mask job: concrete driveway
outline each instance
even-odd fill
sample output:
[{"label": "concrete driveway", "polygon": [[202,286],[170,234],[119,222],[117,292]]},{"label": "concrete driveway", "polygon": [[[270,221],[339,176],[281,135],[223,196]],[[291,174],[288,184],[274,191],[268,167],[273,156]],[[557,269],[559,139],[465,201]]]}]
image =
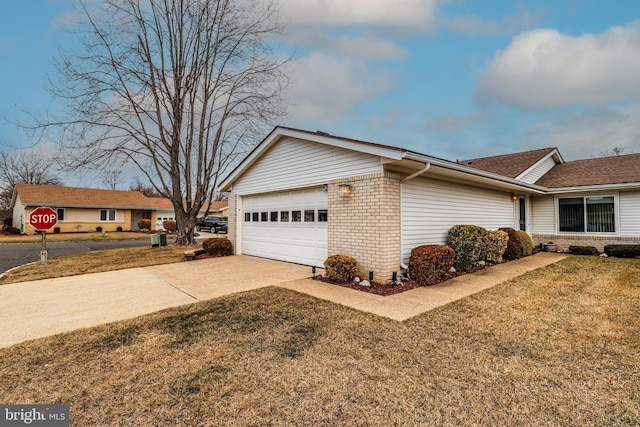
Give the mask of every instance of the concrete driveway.
[{"label": "concrete driveway", "polygon": [[311,268],[294,264],[245,256],[226,257],[146,267],[19,283],[0,286],[0,347],[5,347],[24,341],[78,329],[135,317],[168,308],[235,293],[311,277]]}]

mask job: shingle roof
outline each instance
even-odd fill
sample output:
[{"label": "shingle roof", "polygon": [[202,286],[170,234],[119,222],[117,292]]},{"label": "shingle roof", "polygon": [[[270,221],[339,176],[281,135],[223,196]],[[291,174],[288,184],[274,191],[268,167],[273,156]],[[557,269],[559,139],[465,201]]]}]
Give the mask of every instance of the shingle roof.
[{"label": "shingle roof", "polygon": [[515,178],[544,157],[556,149],[554,148],[546,148],[535,150],[510,154],[458,161],[459,164],[471,167],[489,172],[498,174],[512,178]]},{"label": "shingle roof", "polygon": [[640,154],[626,155],[573,161],[558,164],[536,182],[536,184],[550,188],[581,186],[614,184],[627,183],[640,183]]},{"label": "shingle roof", "polygon": [[32,206],[39,205],[81,207],[152,208],[156,206],[153,200],[136,191],[108,190],[99,189],[79,188],[60,186],[37,185],[25,184],[16,184],[16,190],[22,203]]}]

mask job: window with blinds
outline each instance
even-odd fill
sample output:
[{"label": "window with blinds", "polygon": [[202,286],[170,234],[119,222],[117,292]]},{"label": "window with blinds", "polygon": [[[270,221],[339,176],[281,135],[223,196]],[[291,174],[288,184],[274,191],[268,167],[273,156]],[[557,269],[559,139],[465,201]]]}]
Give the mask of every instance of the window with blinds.
[{"label": "window with blinds", "polygon": [[559,212],[559,232],[579,232],[610,233],[615,232],[615,205],[613,196],[605,196],[601,197],[582,197],[560,198],[558,202]]}]

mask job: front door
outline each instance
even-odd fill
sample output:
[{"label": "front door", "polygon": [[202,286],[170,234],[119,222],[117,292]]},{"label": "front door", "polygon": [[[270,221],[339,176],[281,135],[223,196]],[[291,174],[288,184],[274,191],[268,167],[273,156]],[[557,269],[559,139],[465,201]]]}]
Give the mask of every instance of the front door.
[{"label": "front door", "polygon": [[524,197],[519,197],[519,201],[518,199],[519,205],[519,229],[525,231],[526,231],[526,198]]}]

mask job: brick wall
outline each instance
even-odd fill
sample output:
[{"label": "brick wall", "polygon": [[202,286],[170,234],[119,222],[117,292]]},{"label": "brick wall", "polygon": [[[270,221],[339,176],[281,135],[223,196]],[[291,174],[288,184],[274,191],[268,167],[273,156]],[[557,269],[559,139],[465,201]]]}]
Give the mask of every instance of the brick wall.
[{"label": "brick wall", "polygon": [[572,245],[579,246],[594,246],[602,253],[605,245],[614,244],[640,244],[640,237],[603,236],[587,235],[575,235],[569,236],[550,234],[532,234],[533,245],[544,244],[551,242],[557,244],[559,250],[565,249]]},{"label": "brick wall", "polygon": [[[376,281],[390,281],[393,271],[400,271],[400,175],[387,171],[378,173],[357,176],[330,181],[328,185],[328,251],[329,255],[345,254],[355,258],[358,262],[360,273],[364,278],[368,277],[368,271],[374,271]],[[347,196],[340,195],[338,187],[342,182],[351,185],[351,194]]]}]

